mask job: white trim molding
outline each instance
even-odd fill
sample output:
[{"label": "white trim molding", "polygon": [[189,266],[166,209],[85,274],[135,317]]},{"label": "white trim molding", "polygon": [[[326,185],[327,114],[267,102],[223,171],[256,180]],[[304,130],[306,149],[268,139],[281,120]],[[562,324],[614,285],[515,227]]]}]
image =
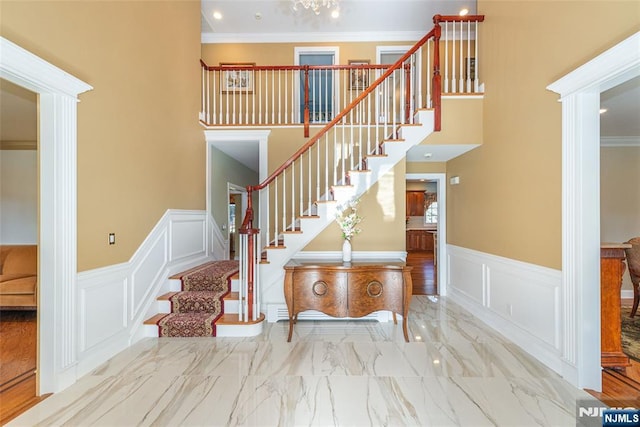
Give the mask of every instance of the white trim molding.
[{"label": "white trim molding", "polygon": [[560,317],[561,289],[561,271],[448,244],[447,262],[443,264],[449,272],[448,293],[447,299],[457,303],[558,373],[562,372],[561,345],[561,330],[562,318]]},{"label": "white trim molding", "polygon": [[601,390],[600,343],[600,285],[599,281],[600,233],[599,169],[600,134],[599,123],[600,93],[630,79],[640,75],[640,31],[621,42],[547,87],[560,95],[562,106],[562,273],[562,301],[561,305],[563,376],[573,384],[581,388],[589,388],[597,391]]},{"label": "white trim molding", "polygon": [[169,276],[212,260],[208,244],[211,240],[206,234],[207,215],[205,211],[167,210],[128,262],[78,273],[77,277],[78,345],[78,377],[86,374],[108,359],[146,336],[143,321],[158,313],[157,297],[170,290]]},{"label": "white trim molding", "polygon": [[79,94],[91,90],[91,86],[18,46],[5,38],[0,37],[0,77],[39,94],[39,141],[40,145],[39,186],[39,293],[39,345],[38,370],[39,394],[60,391],[76,381],[78,359],[76,338],[77,334],[76,284],[77,262],[77,106]]}]

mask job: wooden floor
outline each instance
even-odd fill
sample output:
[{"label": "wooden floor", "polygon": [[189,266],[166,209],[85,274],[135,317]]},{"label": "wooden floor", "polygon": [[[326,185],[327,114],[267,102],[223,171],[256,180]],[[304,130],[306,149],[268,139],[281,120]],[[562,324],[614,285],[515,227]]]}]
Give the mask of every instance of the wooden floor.
[{"label": "wooden floor", "polygon": [[11,311],[1,310],[0,315],[0,371],[0,425],[3,425],[43,399],[36,396],[36,369],[37,311]]},{"label": "wooden floor", "polygon": [[406,264],[413,267],[411,274],[413,285],[413,295],[437,295],[438,291],[436,279],[436,272],[434,266],[434,256],[433,251],[409,251],[407,257]]}]

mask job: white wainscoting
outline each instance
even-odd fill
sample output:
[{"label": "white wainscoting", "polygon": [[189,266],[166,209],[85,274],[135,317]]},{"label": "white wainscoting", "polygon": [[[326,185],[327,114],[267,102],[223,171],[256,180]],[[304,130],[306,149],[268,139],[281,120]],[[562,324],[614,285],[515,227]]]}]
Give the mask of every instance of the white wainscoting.
[{"label": "white wainscoting", "polygon": [[167,291],[168,278],[172,275],[214,259],[211,243],[217,240],[211,236],[213,228],[207,225],[209,215],[204,211],[168,210],[156,225],[133,256],[129,262],[79,273],[77,278],[79,331],[78,343],[78,376],[84,375],[114,355],[144,337],[143,321],[155,314],[157,296]]},{"label": "white wainscoting", "polygon": [[447,245],[448,293],[447,298],[459,304],[483,321],[555,371],[560,373],[562,368],[561,335],[561,306],[560,295],[562,276],[561,271],[535,265],[451,245]]}]

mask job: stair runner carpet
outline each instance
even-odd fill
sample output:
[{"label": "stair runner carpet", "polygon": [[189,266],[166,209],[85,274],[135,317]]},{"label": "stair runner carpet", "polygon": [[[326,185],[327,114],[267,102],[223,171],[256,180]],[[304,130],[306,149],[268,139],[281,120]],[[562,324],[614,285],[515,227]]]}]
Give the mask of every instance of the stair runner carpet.
[{"label": "stair runner carpet", "polygon": [[237,260],[222,260],[208,263],[184,273],[181,277],[182,285],[182,291],[175,294],[169,298],[171,305],[171,312],[157,322],[160,337],[211,337],[216,335],[215,322],[223,313],[222,299],[230,290],[230,277],[239,271],[239,264]]}]

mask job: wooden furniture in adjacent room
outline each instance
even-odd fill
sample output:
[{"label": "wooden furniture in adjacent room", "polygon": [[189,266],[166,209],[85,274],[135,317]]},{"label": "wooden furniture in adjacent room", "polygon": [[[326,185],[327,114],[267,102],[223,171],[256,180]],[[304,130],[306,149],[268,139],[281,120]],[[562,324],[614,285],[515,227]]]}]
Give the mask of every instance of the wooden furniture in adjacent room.
[{"label": "wooden furniture in adjacent room", "polygon": [[412,292],[411,267],[402,262],[385,260],[347,263],[338,262],[301,260],[291,260],[285,266],[284,292],[289,314],[289,332],[287,341],[291,340],[294,324],[299,313],[308,310],[316,310],[333,317],[362,317],[379,310],[388,310],[396,314],[402,315],[404,337],[408,343],[407,319]]},{"label": "wooden furniture in adjacent room", "polygon": [[433,240],[433,235],[431,231],[424,229],[407,229],[406,232],[406,251],[434,251]]},{"label": "wooden furniture in adjacent room", "polygon": [[626,242],[632,246],[625,249],[625,251],[629,273],[633,288],[634,296],[633,304],[630,316],[632,318],[636,315],[640,300],[640,237],[635,237]]},{"label": "wooden furniture in adjacent room", "polygon": [[424,216],[425,212],[425,195],[424,191],[406,191],[406,216]]},{"label": "wooden furniture in adjacent room", "polygon": [[601,364],[603,368],[616,368],[623,369],[630,365],[628,356],[622,352],[621,333],[621,320],[620,316],[622,276],[625,270],[625,249],[632,246],[628,244],[601,244]]}]

